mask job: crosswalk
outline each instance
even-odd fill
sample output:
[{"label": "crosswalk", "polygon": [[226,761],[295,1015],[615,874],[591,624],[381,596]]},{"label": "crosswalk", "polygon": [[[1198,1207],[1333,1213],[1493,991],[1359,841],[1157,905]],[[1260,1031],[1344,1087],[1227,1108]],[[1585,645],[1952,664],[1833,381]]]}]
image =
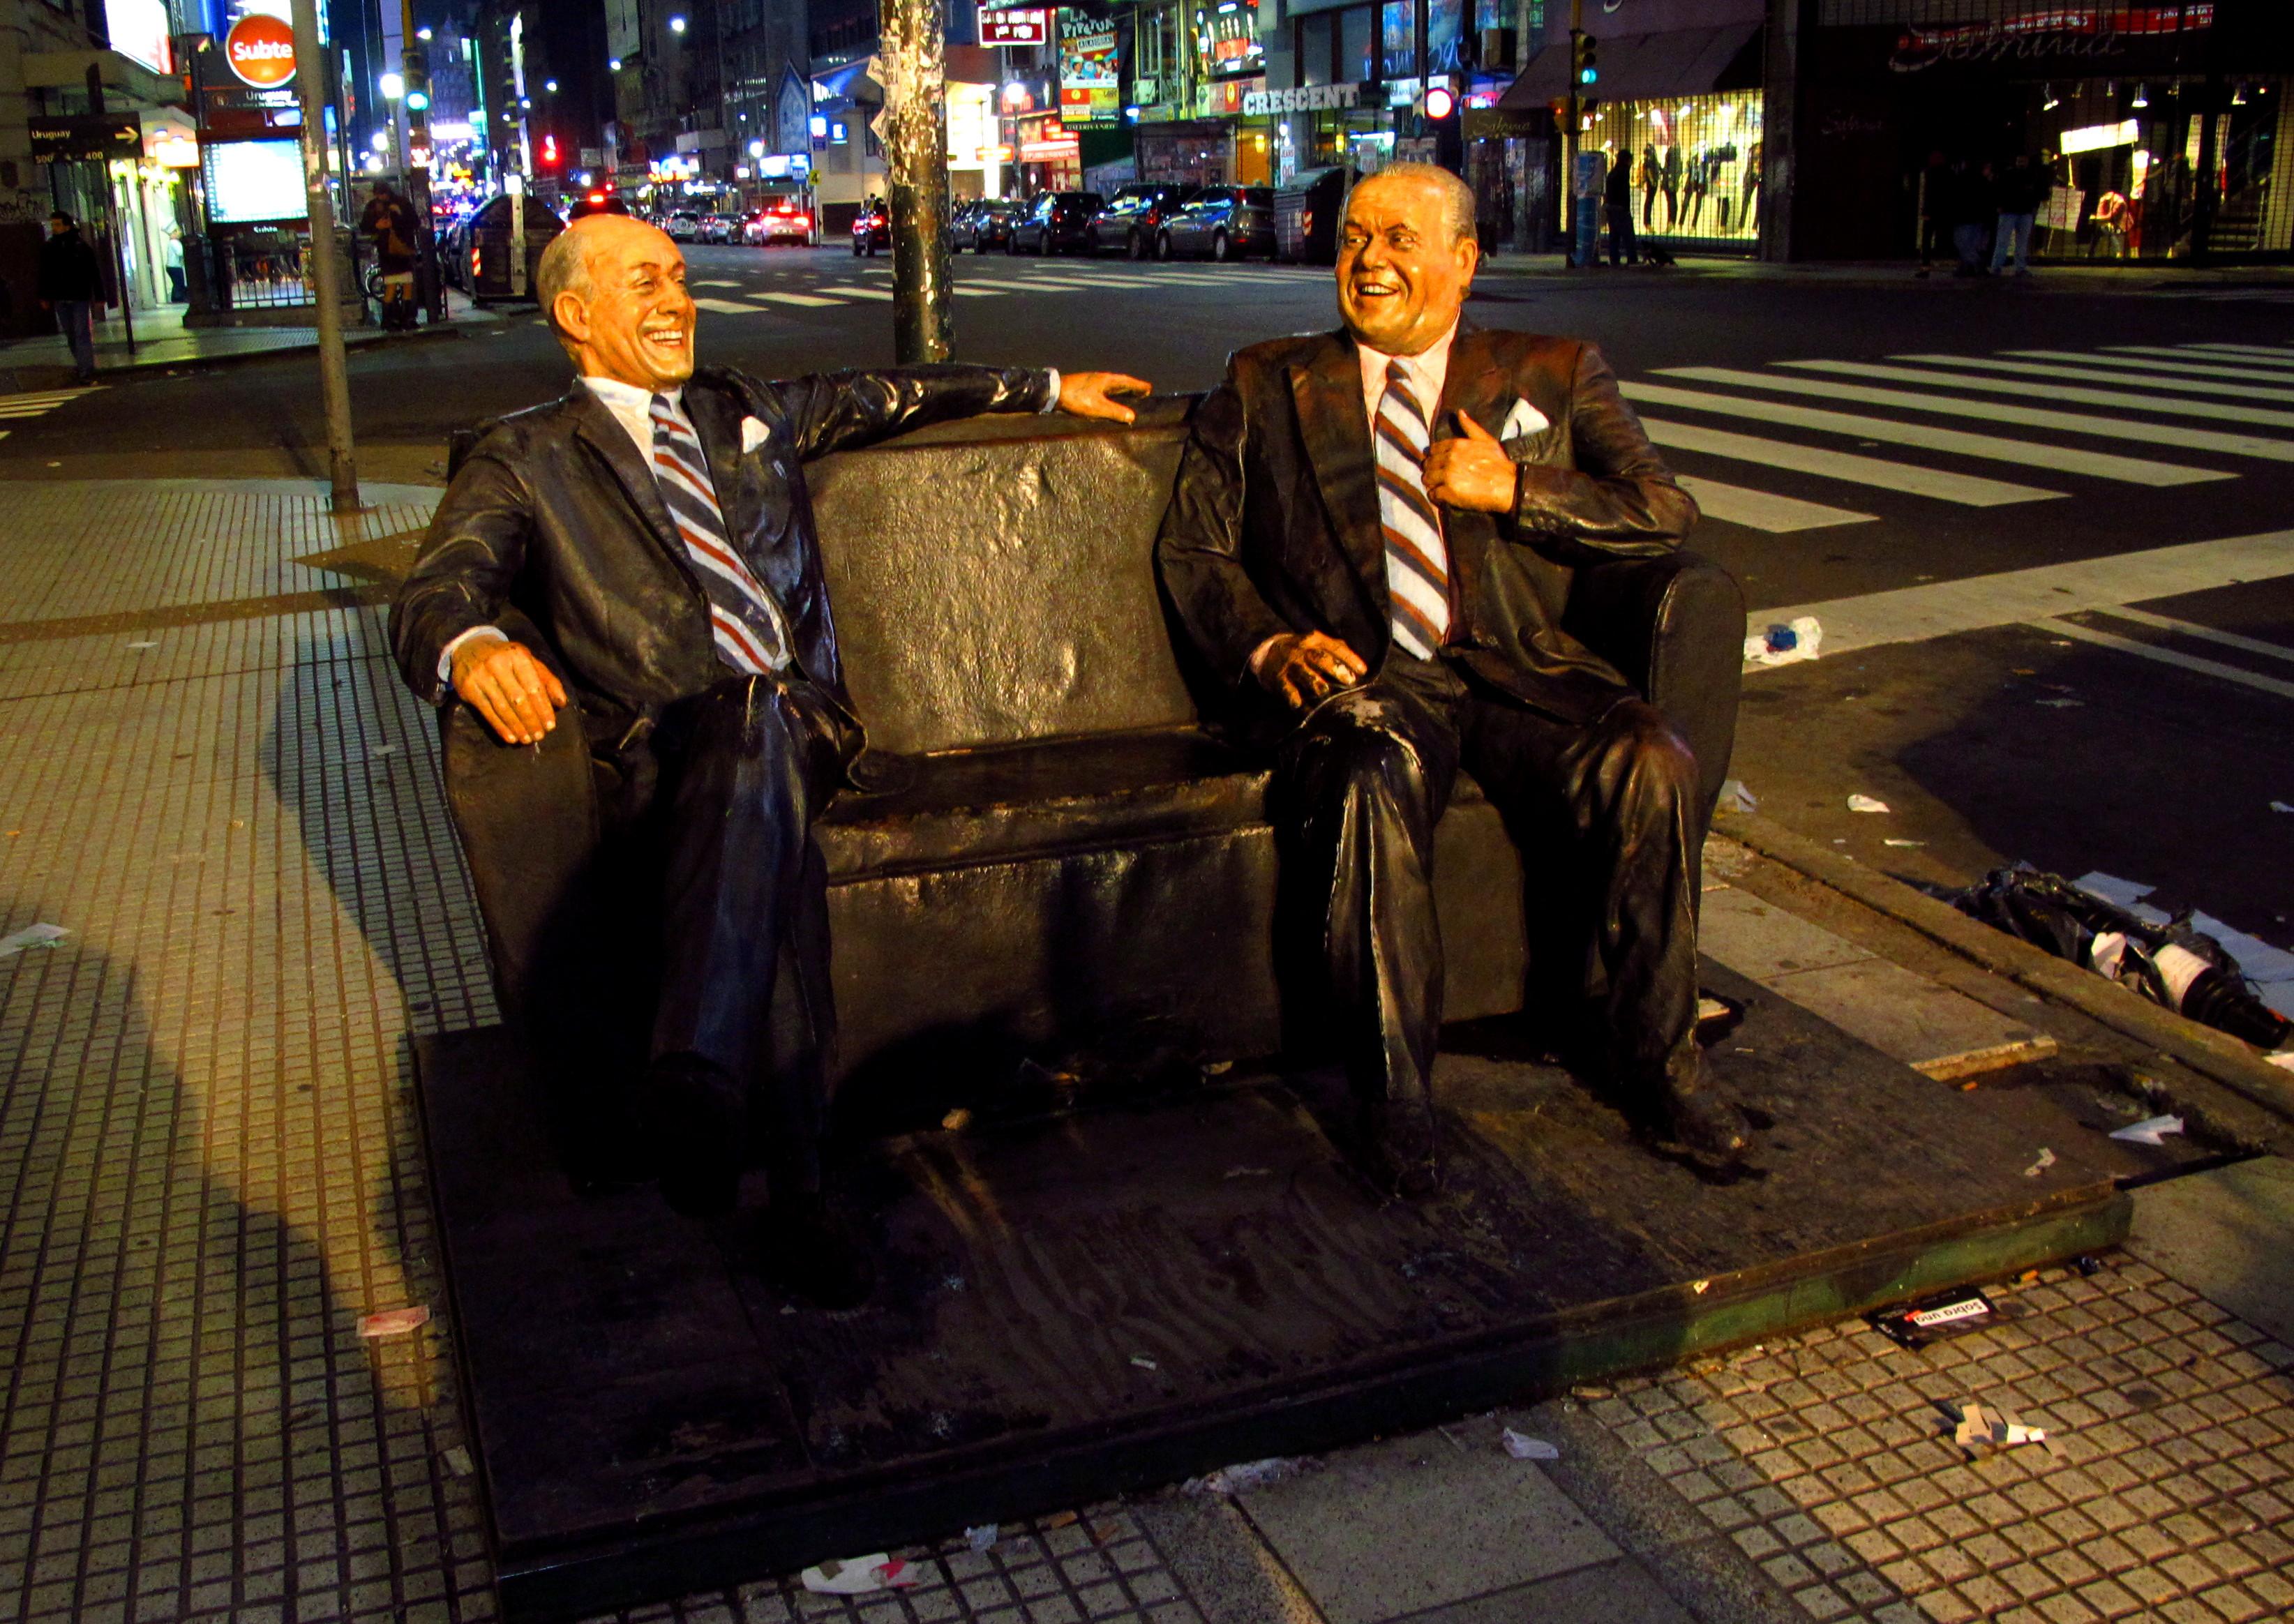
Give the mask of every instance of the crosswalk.
[{"label": "crosswalk", "polygon": [[[103,385],[65,389],[0,394],[0,422],[35,418],[47,414],[71,401],[102,389]],[[5,438],[9,431],[0,427],[0,438]]]},{"label": "crosswalk", "polygon": [[[1274,280],[1328,282],[1328,272],[1271,266],[1161,265],[1150,270],[1121,270],[1083,260],[1050,262],[1044,269],[984,267],[977,271],[960,260],[951,281],[953,294],[961,300],[1090,292],[1206,291]],[[736,316],[804,310],[831,310],[850,305],[889,303],[892,298],[890,268],[871,265],[857,269],[850,280],[821,277],[798,287],[756,288],[728,279],[712,278],[693,284],[707,292],[694,299],[698,308],[719,315]]]},{"label": "crosswalk", "polygon": [[[2161,489],[2233,480],[2261,465],[2294,463],[2294,345],[2193,342],[2182,345],[2100,345],[2089,350],[2018,349],[1989,353],[1915,352],[1882,359],[1797,358],[1756,366],[1676,366],[1620,383],[1656,445],[1745,467],[1783,471],[1843,487],[1840,503],[1799,481],[1790,493],[1695,473],[1684,482],[1710,518],[1777,534],[1875,522],[1855,492],[1883,491],[1957,507],[1989,508],[2074,497],[2080,481]],[[1969,471],[1968,464],[2010,465],[2019,479]]]}]

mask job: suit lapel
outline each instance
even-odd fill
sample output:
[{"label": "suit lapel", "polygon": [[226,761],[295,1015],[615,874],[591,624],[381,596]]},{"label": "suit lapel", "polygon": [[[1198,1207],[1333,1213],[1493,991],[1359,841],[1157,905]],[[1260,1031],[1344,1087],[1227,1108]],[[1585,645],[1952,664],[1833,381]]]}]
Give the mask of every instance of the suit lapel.
[{"label": "suit lapel", "polygon": [[655,540],[682,566],[687,564],[687,552],[663,501],[654,473],[619,420],[590,390],[577,381],[566,400],[580,419],[579,435],[606,461]]},{"label": "suit lapel", "polygon": [[1452,345],[1444,386],[1430,438],[1436,440],[1456,436],[1455,414],[1461,410],[1495,437],[1503,426],[1506,378],[1491,335],[1461,323]]},{"label": "suit lapel", "polygon": [[1374,458],[1356,346],[1347,334],[1332,334],[1314,358],[1289,370],[1304,444],[1339,544],[1368,589],[1381,620],[1390,613]]},{"label": "suit lapel", "polygon": [[742,414],[736,403],[720,390],[701,386],[697,380],[687,387],[682,401],[702,445],[728,533],[744,551],[757,516],[757,494],[744,474],[740,452],[740,420]]}]

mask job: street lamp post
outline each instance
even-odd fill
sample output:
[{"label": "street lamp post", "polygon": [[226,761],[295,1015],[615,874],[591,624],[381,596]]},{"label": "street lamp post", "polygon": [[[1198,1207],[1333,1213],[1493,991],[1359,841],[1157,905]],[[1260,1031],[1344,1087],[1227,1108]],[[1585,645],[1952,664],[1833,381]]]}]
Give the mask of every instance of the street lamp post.
[{"label": "street lamp post", "polygon": [[297,64],[296,85],[302,114],[300,136],[305,169],[321,386],[328,441],[332,511],[340,516],[361,511],[341,324],[342,297],[333,206],[329,190],[324,118],[326,57],[320,38],[316,0],[291,0]]},{"label": "street lamp post", "polygon": [[945,81],[943,8],[940,0],[883,0],[879,65],[886,89],[880,135],[885,149],[894,272],[894,333],[896,362],[902,365],[946,361],[951,357],[952,332],[947,235],[947,166],[941,113]]}]

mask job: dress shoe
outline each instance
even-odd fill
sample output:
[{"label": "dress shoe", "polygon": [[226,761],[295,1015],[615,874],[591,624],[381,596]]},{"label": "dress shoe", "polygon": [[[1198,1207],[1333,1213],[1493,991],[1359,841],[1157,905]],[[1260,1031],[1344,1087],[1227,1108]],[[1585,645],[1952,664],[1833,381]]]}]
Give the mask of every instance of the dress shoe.
[{"label": "dress shoe", "polygon": [[1363,1102],[1360,1121],[1363,1172],[1381,1191],[1407,1199],[1420,1199],[1436,1193],[1440,1188],[1436,1126],[1430,1105],[1422,1100],[1381,1099]]},{"label": "dress shoe", "polygon": [[760,1239],[759,1261],[764,1274],[786,1290],[822,1309],[837,1310],[858,1307],[873,1292],[876,1272],[874,1260],[865,1237],[818,1193],[808,1192],[776,1197],[768,1210]]},{"label": "dress shoe", "polygon": [[671,1209],[688,1217],[709,1218],[729,1214],[736,1206],[744,1145],[744,1098],[739,1085],[721,1070],[696,1056],[671,1056],[655,1062],[649,1078],[647,1108],[658,1161],[660,1190]]},{"label": "dress shoe", "polygon": [[1748,1147],[1741,1116],[1713,1084],[1702,1051],[1691,1051],[1687,1063],[1655,1085],[1648,1093],[1647,1127],[1655,1138],[1679,1146],[1702,1160],[1727,1167],[1740,1163]]}]

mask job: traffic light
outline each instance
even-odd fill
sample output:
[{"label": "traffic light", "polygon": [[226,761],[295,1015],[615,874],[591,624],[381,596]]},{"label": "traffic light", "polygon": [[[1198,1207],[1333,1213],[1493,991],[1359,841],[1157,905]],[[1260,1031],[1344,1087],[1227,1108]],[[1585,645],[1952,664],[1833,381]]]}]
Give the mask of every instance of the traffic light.
[{"label": "traffic light", "polygon": [[427,51],[419,46],[405,50],[403,56],[405,107],[413,114],[427,111],[431,104]]},{"label": "traffic light", "polygon": [[1597,41],[1590,35],[1580,34],[1575,43],[1574,82],[1581,91],[1590,88],[1598,83]]},{"label": "traffic light", "polygon": [[545,133],[539,158],[540,167],[546,169],[555,169],[560,162],[560,152],[555,134]]},{"label": "traffic light", "polygon": [[1445,85],[1436,84],[1428,89],[1423,99],[1423,113],[1428,121],[1438,122],[1450,118],[1456,110],[1457,99],[1454,92]]}]

